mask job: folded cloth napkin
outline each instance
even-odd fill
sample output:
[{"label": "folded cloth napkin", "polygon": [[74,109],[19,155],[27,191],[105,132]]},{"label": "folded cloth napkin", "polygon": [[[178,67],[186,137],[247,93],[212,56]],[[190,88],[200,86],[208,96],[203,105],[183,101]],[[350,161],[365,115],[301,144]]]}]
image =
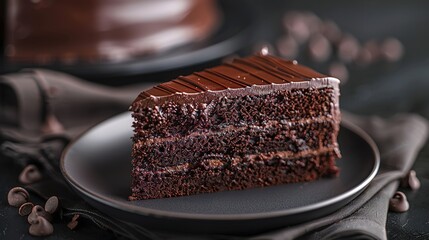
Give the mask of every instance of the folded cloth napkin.
[{"label": "folded cloth napkin", "polygon": [[109,229],[117,235],[132,239],[259,239],[334,239],[351,238],[386,239],[385,227],[389,200],[396,190],[399,179],[405,176],[413,164],[417,154],[426,140],[429,127],[427,121],[418,115],[410,114],[397,115],[389,119],[374,117],[361,117],[343,112],[343,118],[363,128],[376,141],[381,153],[381,165],[378,173],[367,189],[347,205],[334,213],[316,220],[249,237],[231,236],[199,236],[164,233],[151,231],[143,227],[115,219],[96,210],[79,198],[67,184],[60,173],[58,164],[61,153],[68,142],[93,125],[116,114],[126,111],[136,95],[150,85],[145,84],[123,88],[113,88],[89,83],[65,74],[41,69],[32,69],[19,73],[0,76],[0,153],[17,166],[22,168],[29,164],[36,164],[43,173],[43,178],[35,183],[24,185],[28,189],[45,199],[53,195],[59,196],[63,207],[62,216],[68,218],[76,214],[89,219],[102,229]]}]

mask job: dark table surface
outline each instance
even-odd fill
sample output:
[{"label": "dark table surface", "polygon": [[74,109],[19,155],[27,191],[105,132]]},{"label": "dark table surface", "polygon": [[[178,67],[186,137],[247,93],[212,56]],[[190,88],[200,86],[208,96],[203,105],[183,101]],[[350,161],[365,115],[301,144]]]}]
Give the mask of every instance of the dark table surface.
[{"label": "dark table surface", "polygon": [[[381,63],[365,67],[349,66],[350,79],[341,87],[341,105],[343,109],[363,115],[378,115],[388,117],[400,112],[408,112],[417,113],[429,119],[429,46],[428,16],[429,3],[422,1],[371,1],[367,0],[339,1],[273,1],[250,1],[246,3],[255,6],[255,10],[259,12],[258,23],[254,28],[254,35],[258,42],[274,42],[283,32],[280,19],[287,10],[308,10],[325,19],[330,19],[336,22],[342,30],[355,36],[362,42],[372,39],[383,39],[387,37],[396,37],[404,44],[405,56],[397,63]],[[415,192],[404,190],[410,202],[410,209],[406,213],[388,213],[387,231],[389,239],[429,239],[429,143],[423,149],[417,157],[414,167],[422,184],[421,189]],[[17,178],[20,171],[0,160],[0,239],[34,239],[28,235],[28,225],[25,220],[17,215],[16,209],[8,206],[6,200],[7,191],[12,187],[18,185]],[[108,239],[113,237],[88,223],[84,223],[77,231],[70,231],[63,225],[55,225],[55,233],[47,239]],[[303,58],[302,63],[323,71],[325,67]]]}]

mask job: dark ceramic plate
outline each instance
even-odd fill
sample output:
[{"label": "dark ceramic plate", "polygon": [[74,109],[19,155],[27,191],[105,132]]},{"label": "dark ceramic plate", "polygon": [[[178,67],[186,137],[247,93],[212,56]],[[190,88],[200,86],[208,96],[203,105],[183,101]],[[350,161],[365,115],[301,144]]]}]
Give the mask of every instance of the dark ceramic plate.
[{"label": "dark ceramic plate", "polygon": [[[241,50],[251,44],[252,34],[251,30],[255,27],[256,16],[250,6],[244,5],[239,1],[233,1],[223,0],[218,2],[222,16],[220,25],[215,33],[205,41],[194,44],[190,44],[172,49],[163,53],[147,56],[137,57],[131,60],[111,63],[107,62],[87,63],[83,62],[69,65],[65,65],[60,63],[53,63],[46,65],[38,65],[30,63],[20,63],[14,64],[0,59],[0,73],[13,72],[23,68],[36,67],[47,68],[68,73],[90,80],[119,84],[130,83],[125,81],[124,77],[140,76],[134,81],[140,81],[143,79],[154,81],[166,80],[181,74],[173,73],[167,76],[158,77],[157,73],[168,71],[174,71],[200,64],[206,63],[217,60]],[[141,75],[150,75],[146,78],[142,78]]]},{"label": "dark ceramic plate", "polygon": [[379,154],[376,146],[367,134],[350,123],[343,122],[339,137],[339,142],[343,157],[338,163],[341,170],[339,178],[327,178],[308,183],[291,184],[247,190],[233,191],[163,199],[137,201],[129,202],[126,197],[130,194],[130,180],[131,160],[130,155],[132,130],[131,126],[132,120],[129,113],[124,113],[101,123],[84,134],[67,148],[61,160],[61,170],[66,179],[81,196],[91,204],[102,211],[120,219],[136,223],[150,228],[177,231],[208,233],[247,233],[258,232],[310,220],[330,213],[345,205],[363,191],[376,174],[379,166]]}]

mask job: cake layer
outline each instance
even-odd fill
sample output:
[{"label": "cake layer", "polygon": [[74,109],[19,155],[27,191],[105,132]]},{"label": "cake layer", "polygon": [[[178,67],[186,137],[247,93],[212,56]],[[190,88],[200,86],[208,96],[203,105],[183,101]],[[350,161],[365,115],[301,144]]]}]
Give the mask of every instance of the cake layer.
[{"label": "cake layer", "polygon": [[133,169],[132,176],[132,194],[129,199],[133,200],[172,197],[229,190],[236,190],[275,185],[287,183],[292,183],[315,180],[320,177],[335,175],[339,170],[334,166],[337,155],[335,152],[328,152],[323,154],[306,156],[296,158],[292,158],[274,154],[270,156],[264,155],[254,158],[252,162],[242,158],[235,158],[238,163],[234,164],[214,166],[210,167],[202,165],[194,168],[185,168],[174,171],[168,171],[148,172],[140,168]]},{"label": "cake layer", "polygon": [[144,138],[134,139],[135,144],[133,146],[134,165],[151,169],[162,166],[172,166],[185,163],[193,163],[201,161],[214,156],[231,158],[232,157],[258,153],[267,153],[281,151],[295,153],[308,150],[317,150],[321,148],[328,148],[332,149],[337,148],[336,143],[336,123],[332,119],[320,118],[319,120],[298,122],[285,125],[278,122],[270,122],[267,127],[250,126],[244,127],[229,127],[219,131],[200,133],[195,132],[187,136],[183,137],[158,138],[150,139]]},{"label": "cake layer", "polygon": [[[325,87],[321,88],[309,88],[271,91],[268,89],[251,95],[230,97],[220,96],[216,99],[212,99],[208,102],[179,104],[171,102],[152,108],[142,108],[132,114],[135,119],[133,124],[137,138],[138,137],[148,138],[153,137],[165,137],[179,135],[184,136],[194,131],[219,130],[230,125],[237,126],[245,126],[250,125],[265,126],[268,121],[278,121],[285,124],[291,121],[298,121],[302,119],[310,119],[322,117],[331,117],[335,119],[339,118],[336,107],[334,103],[336,100],[334,87]],[[268,86],[259,86],[260,89],[267,88],[271,88]]]}]

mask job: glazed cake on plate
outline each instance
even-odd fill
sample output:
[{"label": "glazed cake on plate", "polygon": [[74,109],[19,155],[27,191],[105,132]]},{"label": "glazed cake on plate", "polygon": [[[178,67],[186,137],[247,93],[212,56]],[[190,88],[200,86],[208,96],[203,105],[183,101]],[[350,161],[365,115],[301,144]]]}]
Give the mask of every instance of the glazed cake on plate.
[{"label": "glazed cake on plate", "polygon": [[134,132],[132,152],[132,194],[129,199],[134,200],[172,197],[229,190],[236,190],[314,180],[324,176],[332,176],[337,174],[338,170],[335,163],[340,156],[337,140],[340,120],[339,99],[339,80],[316,72],[293,61],[289,61],[271,56],[258,55],[235,60],[229,63],[186,76],[182,76],[143,92],[137,97],[130,108],[132,112]]},{"label": "glazed cake on plate", "polygon": [[[1,40],[2,33],[0,33],[0,48],[4,49],[6,60],[13,62],[26,62],[42,64],[53,63],[72,64],[78,62],[90,63],[107,61],[114,62],[130,60],[147,56],[153,56],[187,44],[195,44],[209,38],[216,30],[221,17],[220,10],[214,0],[165,0],[161,1],[151,0],[83,0],[63,1],[41,0],[4,0],[2,4],[0,0],[0,31],[4,25],[4,47]],[[3,22],[2,15],[2,7],[6,9]]]}]

